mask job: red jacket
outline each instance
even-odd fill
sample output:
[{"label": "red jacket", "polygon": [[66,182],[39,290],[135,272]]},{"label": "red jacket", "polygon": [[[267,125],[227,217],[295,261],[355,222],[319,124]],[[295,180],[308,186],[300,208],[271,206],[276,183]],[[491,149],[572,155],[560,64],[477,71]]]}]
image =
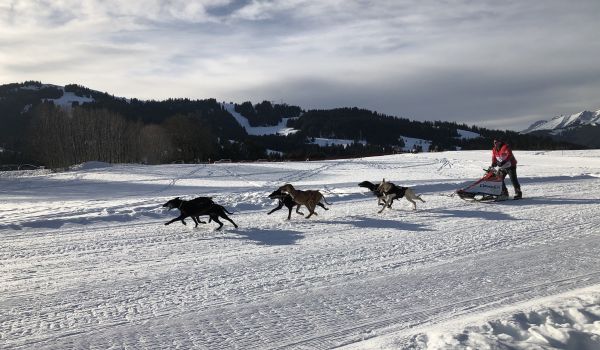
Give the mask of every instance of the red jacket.
[{"label": "red jacket", "polygon": [[[500,166],[505,168],[517,166],[517,161],[513,154],[511,148],[506,144],[504,142],[498,151],[495,146],[492,150],[492,166]],[[510,165],[507,163],[510,162]]]}]

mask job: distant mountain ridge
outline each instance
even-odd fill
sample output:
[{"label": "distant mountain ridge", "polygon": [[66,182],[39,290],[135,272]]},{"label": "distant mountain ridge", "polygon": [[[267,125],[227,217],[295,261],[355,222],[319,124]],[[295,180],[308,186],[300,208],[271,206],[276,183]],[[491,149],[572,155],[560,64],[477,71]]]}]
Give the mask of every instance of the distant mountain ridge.
[{"label": "distant mountain ridge", "polygon": [[596,126],[600,125],[600,109],[594,112],[590,111],[584,111],[567,116],[561,115],[562,116],[557,116],[548,121],[542,120],[534,123],[526,129],[521,132],[524,133],[529,133],[537,131],[560,131],[564,129],[586,126]]},{"label": "distant mountain ridge", "polygon": [[566,115],[557,116],[549,120],[542,120],[534,123],[526,129],[521,132],[527,134],[550,137],[557,141],[573,143],[592,148],[600,148],[600,110],[592,111],[586,110],[575,114],[564,116]]}]

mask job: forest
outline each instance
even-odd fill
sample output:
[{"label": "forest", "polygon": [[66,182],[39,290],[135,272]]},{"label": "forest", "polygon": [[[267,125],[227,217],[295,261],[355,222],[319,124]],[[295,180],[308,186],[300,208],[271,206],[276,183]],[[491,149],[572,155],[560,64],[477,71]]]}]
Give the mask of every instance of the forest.
[{"label": "forest", "polygon": [[[274,160],[297,160],[360,157],[396,153],[404,146],[401,136],[431,141],[431,148],[438,150],[473,149],[488,149],[493,138],[500,138],[511,144],[514,149],[571,149],[584,147],[565,142],[555,141],[547,137],[500,130],[493,130],[451,122],[435,121],[417,121],[386,115],[360,108],[340,108],[328,110],[303,110],[299,107],[265,101],[255,104],[248,101],[235,105],[235,111],[246,117],[251,127],[277,125],[284,118],[289,118],[287,126],[298,131],[288,135],[250,135],[217,100],[168,99],[161,101],[120,98],[77,85],[69,85],[62,87],[34,82],[0,85],[0,165],[29,163],[52,168],[61,168],[88,161],[100,161],[112,163],[142,163],[147,164],[212,162],[223,158],[233,161]],[[320,146],[310,142],[315,138],[344,139],[358,141],[353,144]],[[68,106],[58,105],[54,102],[66,93],[93,101],[82,103],[74,102]],[[460,137],[458,130],[477,132],[482,137],[465,139]]]}]

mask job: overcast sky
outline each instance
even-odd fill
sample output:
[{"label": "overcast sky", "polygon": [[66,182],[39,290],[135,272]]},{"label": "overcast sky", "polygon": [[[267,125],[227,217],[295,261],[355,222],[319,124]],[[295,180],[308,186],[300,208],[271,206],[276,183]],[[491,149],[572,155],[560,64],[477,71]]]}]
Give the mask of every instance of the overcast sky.
[{"label": "overcast sky", "polygon": [[311,108],[360,107],[387,114],[418,120],[448,120],[496,128],[520,130],[537,120],[580,111],[600,109],[600,0],[422,0],[285,0],[277,1],[255,0],[0,0],[0,84],[33,80],[60,85],[75,83],[119,96],[146,99],[162,99],[170,97],[209,98],[235,102],[271,100]]}]

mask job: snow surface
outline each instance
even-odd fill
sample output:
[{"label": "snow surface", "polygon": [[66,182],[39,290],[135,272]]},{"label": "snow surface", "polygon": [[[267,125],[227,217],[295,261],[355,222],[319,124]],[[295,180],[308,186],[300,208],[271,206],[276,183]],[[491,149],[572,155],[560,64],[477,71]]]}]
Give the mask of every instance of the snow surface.
[{"label": "snow surface", "polygon": [[459,136],[458,138],[463,139],[473,139],[481,137],[481,135],[477,133],[471,131],[459,129],[457,129]]},{"label": "snow surface", "polygon": [[402,141],[403,139],[404,145],[403,150],[408,152],[417,147],[417,146],[421,146],[423,151],[428,152],[431,145],[431,141],[422,139],[406,137],[405,136],[401,136]]},{"label": "snow surface", "polygon": [[90,97],[86,97],[78,96],[72,92],[68,92],[64,91],[64,87],[61,87],[63,94],[60,98],[56,99],[46,99],[46,101],[51,101],[54,105],[59,106],[63,108],[70,108],[74,102],[81,104],[90,102],[94,102],[94,99]]},{"label": "snow surface", "polygon": [[[490,159],[489,151],[475,151],[405,154],[371,158],[307,162],[277,162],[149,166],[87,163],[66,172],[36,171],[0,172],[0,349],[132,348],[136,349],[315,348],[383,349],[599,349],[600,301],[600,150],[515,152],[525,200],[494,203],[469,203],[449,194],[481,176]],[[160,205],[176,196],[188,197],[211,196],[233,213],[238,229],[226,222],[223,231],[215,231],[214,223],[199,226],[163,223],[177,216],[176,210],[166,211]],[[331,208],[308,220],[294,213],[288,222],[286,209],[266,215],[276,205],[266,195],[288,181],[300,189],[319,189],[324,193]],[[356,184],[361,180],[378,181],[384,178],[412,188],[425,200],[414,212],[406,200],[395,201],[392,209],[378,214],[377,200]]]},{"label": "snow surface", "polygon": [[278,125],[274,126],[258,127],[254,127],[250,126],[247,118],[243,116],[239,113],[235,111],[235,105],[232,103],[222,103],[223,107],[227,110],[246,131],[250,135],[272,135],[277,134],[285,136],[298,132],[298,129],[288,128],[287,125],[288,120],[294,118],[282,118],[282,121]]}]

